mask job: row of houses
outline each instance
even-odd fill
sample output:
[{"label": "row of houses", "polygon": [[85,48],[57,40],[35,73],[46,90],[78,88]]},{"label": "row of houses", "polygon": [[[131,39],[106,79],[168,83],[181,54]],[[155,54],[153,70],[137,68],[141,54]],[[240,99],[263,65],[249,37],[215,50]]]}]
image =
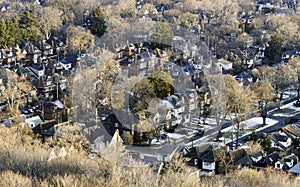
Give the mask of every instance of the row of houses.
[{"label": "row of houses", "polygon": [[[238,167],[250,167],[260,169],[271,167],[298,175],[300,174],[300,164],[299,159],[300,154],[299,145],[300,131],[300,127],[299,123],[295,124],[290,124],[284,127],[277,131],[268,134],[271,138],[271,146],[272,152],[268,153],[267,151],[260,150],[253,152],[249,152],[248,147],[240,147],[237,149],[230,151],[229,147],[225,145],[217,143],[205,143],[195,147],[185,147],[182,151],[184,157],[191,158],[188,162],[189,165],[196,167],[201,170],[207,172],[224,173],[224,165],[227,165],[227,167],[232,169]],[[224,154],[219,155],[223,150]],[[264,135],[262,138],[266,138]]]}]

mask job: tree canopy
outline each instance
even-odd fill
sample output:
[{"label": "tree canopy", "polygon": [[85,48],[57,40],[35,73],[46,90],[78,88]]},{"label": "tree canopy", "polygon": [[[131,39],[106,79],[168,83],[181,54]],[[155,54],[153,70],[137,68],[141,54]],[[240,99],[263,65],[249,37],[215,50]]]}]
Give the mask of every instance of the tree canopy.
[{"label": "tree canopy", "polygon": [[101,37],[105,32],[107,27],[106,24],[105,20],[105,16],[101,8],[102,7],[97,7],[93,12],[91,18],[91,25],[90,30],[91,28],[91,33],[99,37]]}]

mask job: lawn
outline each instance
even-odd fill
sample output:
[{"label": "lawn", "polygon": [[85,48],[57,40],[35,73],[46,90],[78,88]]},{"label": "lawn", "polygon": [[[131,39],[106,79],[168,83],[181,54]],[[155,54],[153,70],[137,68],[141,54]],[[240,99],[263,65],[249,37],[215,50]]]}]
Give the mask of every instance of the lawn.
[{"label": "lawn", "polygon": [[272,116],[274,114],[289,114],[295,112],[295,110],[288,108],[284,108],[282,109],[277,109],[271,112]]}]

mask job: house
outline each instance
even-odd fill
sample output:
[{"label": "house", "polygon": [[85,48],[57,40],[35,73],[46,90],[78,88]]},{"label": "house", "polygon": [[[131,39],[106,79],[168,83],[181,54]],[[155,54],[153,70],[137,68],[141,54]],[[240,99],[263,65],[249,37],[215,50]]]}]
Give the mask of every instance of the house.
[{"label": "house", "polygon": [[13,53],[14,52],[16,56],[16,60],[20,65],[24,65],[28,64],[28,61],[26,57],[27,55],[27,53],[25,49],[22,49],[18,46],[20,45],[16,45],[13,49]]},{"label": "house", "polygon": [[265,157],[265,162],[267,166],[272,166],[274,167],[276,162],[281,159],[281,158],[278,152],[274,152],[270,154]]},{"label": "house", "polygon": [[272,140],[272,145],[271,145],[274,150],[281,151],[290,151],[292,147],[292,142],[291,138],[286,135],[285,133],[275,132],[271,134]]},{"label": "house", "polygon": [[18,65],[15,66],[14,64],[10,69],[11,71],[16,73],[18,75],[18,79],[21,80],[27,80],[29,79],[31,75],[30,71],[22,66]]},{"label": "house", "polygon": [[56,120],[51,120],[43,122],[42,122],[33,128],[32,129],[35,134],[39,134],[44,136],[42,137],[49,136],[54,136],[55,132],[55,125],[57,124]]},{"label": "house", "polygon": [[291,51],[286,51],[282,53],[282,57],[281,58],[283,62],[287,62],[291,59],[297,56],[296,51],[297,50],[289,50]]},{"label": "house", "polygon": [[275,164],[275,168],[285,170],[285,171],[290,169],[295,166],[298,162],[299,160],[297,156],[293,154],[292,154],[290,155],[289,155],[285,157],[280,160],[278,160]]},{"label": "house", "polygon": [[217,63],[220,67],[221,65],[222,70],[226,71],[231,70],[232,70],[233,66],[233,63],[229,61],[222,58],[218,60],[217,59]]},{"label": "house", "polygon": [[34,128],[40,124],[42,123],[42,121],[40,117],[39,116],[35,116],[27,119],[25,119],[25,124],[26,124],[31,128],[33,129]]},{"label": "house", "polygon": [[282,133],[283,132],[292,139],[296,138],[300,138],[300,125],[298,124],[290,124],[286,126],[281,128]]},{"label": "house", "polygon": [[57,100],[53,102],[45,102],[44,105],[43,112],[44,116],[44,120],[51,120],[55,119],[57,123],[59,123],[66,122],[68,117],[67,110],[63,103],[61,101]]},{"label": "house", "polygon": [[182,101],[179,97],[175,95],[172,95],[164,98],[160,101],[160,105],[162,105],[168,108],[171,112],[173,116],[173,117],[177,118],[177,124],[180,124],[182,119],[182,114],[185,110],[185,106],[183,102]]},{"label": "house", "polygon": [[57,60],[63,59],[65,57],[66,49],[66,45],[56,37],[53,37],[46,41],[46,42],[51,45],[51,47],[53,50],[53,54],[57,56]]},{"label": "house", "polygon": [[71,70],[72,66],[71,62],[69,62],[66,60],[59,60],[58,62],[62,67],[64,70]]},{"label": "house", "polygon": [[187,163],[189,164],[187,165],[194,166],[200,168],[201,166],[201,162],[199,162],[199,160],[197,152],[197,147],[193,147],[189,148],[190,147],[185,147],[182,151],[183,157],[189,158]]},{"label": "house", "polygon": [[245,167],[251,167],[253,164],[253,162],[248,154],[244,155],[243,157],[238,160],[234,162],[234,164],[239,166],[243,167],[247,166]]},{"label": "house", "polygon": [[55,91],[56,86],[53,82],[53,77],[51,76],[44,76],[40,77],[36,80],[32,82],[33,84],[37,90],[38,94],[40,94],[47,98],[51,98],[49,97],[54,94],[54,89]]},{"label": "house", "polygon": [[264,164],[264,159],[266,155],[263,151],[259,151],[255,152],[251,154],[250,155],[250,159],[252,160],[253,164],[253,166],[260,167],[262,167]]},{"label": "house", "polygon": [[39,78],[45,75],[45,64],[41,64],[37,65],[38,64],[34,64],[31,66],[26,67],[27,70],[31,72],[31,73],[35,78]]},{"label": "house", "polygon": [[237,165],[246,166],[251,166],[249,165],[253,163],[252,162],[248,154],[247,155],[247,151],[243,148],[240,148],[233,150],[229,152],[229,155],[233,162],[233,164]]},{"label": "house", "polygon": [[204,155],[200,158],[202,161],[202,168],[203,170],[214,171],[216,168],[216,163],[217,159],[216,159],[217,157],[216,152],[212,150],[209,151],[209,152]]},{"label": "house", "polygon": [[66,59],[67,63],[71,63],[72,67],[75,67],[80,65],[81,61],[81,57],[79,55],[75,54],[68,54],[67,56],[66,54],[65,61]]},{"label": "house", "polygon": [[4,56],[2,52],[2,50],[0,50],[0,67],[4,66]]},{"label": "house", "polygon": [[37,47],[41,52],[41,56],[43,57],[52,56],[53,54],[53,49],[51,45],[47,43],[46,44],[46,40],[40,40],[36,45],[35,43],[35,47]]},{"label": "house", "polygon": [[26,44],[22,49],[26,55],[26,59],[27,59],[29,64],[26,65],[38,64],[36,63],[38,63],[41,56],[42,56],[42,52],[35,46],[32,44]]},{"label": "house", "polygon": [[[200,169],[206,169],[210,171],[214,171],[215,168],[215,164],[214,159],[211,159],[210,156],[211,151],[214,149],[214,145],[211,143],[207,142],[194,147],[184,147],[181,152],[182,152],[183,157],[190,158],[190,159],[188,162],[189,165],[197,167]],[[203,156],[204,160],[202,158]]]},{"label": "house", "polygon": [[235,77],[236,80],[243,85],[247,86],[254,82],[254,80],[258,80],[256,79],[255,79],[251,73],[252,72],[246,71],[244,71],[242,72],[236,76]]},{"label": "house", "polygon": [[117,149],[121,149],[124,141],[122,139],[119,133],[119,131],[117,128],[109,144],[110,147],[113,147]]},{"label": "house", "polygon": [[6,49],[2,49],[1,52],[3,59],[3,64],[8,67],[10,67],[10,66],[15,64],[16,62],[16,56],[13,52],[13,49],[12,48],[8,48]]}]

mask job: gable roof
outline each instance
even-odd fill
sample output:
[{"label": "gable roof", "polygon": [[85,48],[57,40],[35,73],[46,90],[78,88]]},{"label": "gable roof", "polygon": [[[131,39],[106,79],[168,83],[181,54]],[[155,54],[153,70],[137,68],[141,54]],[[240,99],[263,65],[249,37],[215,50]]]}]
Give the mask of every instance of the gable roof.
[{"label": "gable roof", "polygon": [[266,164],[269,165],[274,165],[280,158],[280,156],[278,152],[273,152],[275,153],[271,153],[271,154],[266,156],[265,161]]},{"label": "gable roof", "polygon": [[278,133],[273,133],[272,135],[275,141],[286,142],[288,139],[288,137],[284,135],[282,135]]},{"label": "gable roof", "polygon": [[246,155],[238,160],[239,161],[234,162],[235,164],[243,166],[252,166],[253,164],[253,162],[248,154],[246,154]]},{"label": "gable roof", "polygon": [[201,157],[202,160],[206,162],[212,162],[216,161],[217,155],[216,156],[215,151],[211,150],[210,151],[206,153],[206,154]]},{"label": "gable roof", "polygon": [[229,153],[232,158],[233,158],[233,162],[235,163],[245,156],[247,155],[247,153],[245,149],[243,148],[239,148],[234,150],[230,152]]},{"label": "gable roof", "polygon": [[282,127],[282,129],[288,136],[293,137],[293,136],[300,137],[300,128],[295,124],[290,124],[284,127]]},{"label": "gable roof", "polygon": [[112,146],[118,146],[119,144],[124,142],[119,134],[119,130],[117,128],[113,136],[109,145]]},{"label": "gable roof", "polygon": [[38,125],[32,129],[34,133],[39,134],[47,135],[52,136],[54,135],[55,131],[56,130],[52,127],[54,127],[56,123],[56,120],[49,120],[51,121],[42,122]]},{"label": "gable roof", "polygon": [[264,152],[262,151],[258,151],[256,152],[251,154],[250,156],[256,158],[260,157],[261,155],[263,157],[264,156]]}]

